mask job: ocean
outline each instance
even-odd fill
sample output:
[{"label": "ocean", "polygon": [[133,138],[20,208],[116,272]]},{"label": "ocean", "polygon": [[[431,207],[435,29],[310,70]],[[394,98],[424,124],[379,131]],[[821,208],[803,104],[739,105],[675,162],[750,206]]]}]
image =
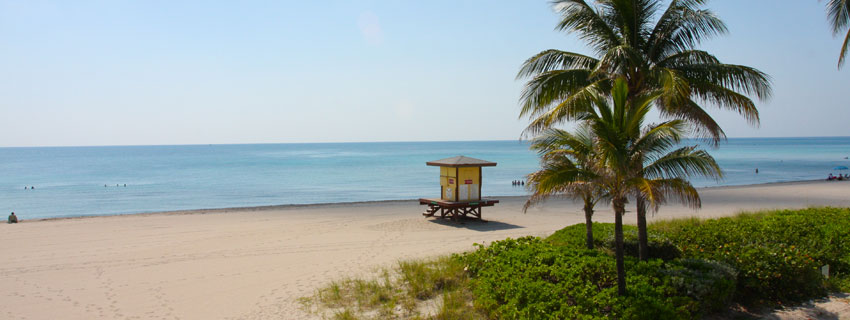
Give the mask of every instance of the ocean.
[{"label": "ocean", "polygon": [[[122,214],[181,210],[277,205],[399,200],[439,196],[439,168],[424,165],[428,161],[462,155],[497,162],[497,167],[483,167],[482,195],[488,197],[527,195],[525,188],[512,186],[511,181],[521,179],[538,168],[538,158],[525,141],[473,141],[467,142],[316,143],[292,144],[66,147],[28,147],[0,148],[0,212],[14,212],[23,219]],[[718,161],[727,176],[721,181],[694,179],[693,184],[703,187],[821,179],[831,173],[849,173],[830,170],[838,166],[850,166],[850,137],[826,137],[822,138],[732,138],[715,148],[706,148]],[[686,141],[690,146],[700,141]]]}]

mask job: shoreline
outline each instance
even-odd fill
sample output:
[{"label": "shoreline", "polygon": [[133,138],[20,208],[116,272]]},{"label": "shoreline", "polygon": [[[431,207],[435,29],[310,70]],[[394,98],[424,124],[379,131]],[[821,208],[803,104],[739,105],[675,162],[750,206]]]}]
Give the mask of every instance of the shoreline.
[{"label": "shoreline", "polygon": [[[211,208],[157,211],[130,213],[108,214],[98,214],[74,216],[26,219],[22,219],[19,223],[28,223],[83,219],[114,217],[143,216],[168,215],[220,214],[232,211],[249,212],[275,211],[282,210],[308,208],[329,208],[337,206],[362,206],[401,203],[418,201],[418,197],[414,199],[382,200],[359,201],[349,202],[334,202],[303,204],[286,204],[255,206]],[[698,190],[720,190],[755,187],[762,186],[789,186],[812,183],[823,181],[825,183],[836,183],[845,181],[827,181],[824,179],[814,179],[812,180],[803,180],[772,182],[753,184],[697,187]],[[513,200],[526,198],[529,196],[490,196],[484,198],[495,198],[507,200]],[[556,196],[551,199],[560,199],[564,197]]]}]

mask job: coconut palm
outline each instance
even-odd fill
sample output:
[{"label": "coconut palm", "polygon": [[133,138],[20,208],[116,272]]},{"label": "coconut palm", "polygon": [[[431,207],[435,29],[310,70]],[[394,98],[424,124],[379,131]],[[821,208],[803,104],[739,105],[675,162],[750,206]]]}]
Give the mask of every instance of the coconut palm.
[{"label": "coconut palm", "polygon": [[572,110],[600,92],[609,92],[613,79],[625,77],[632,96],[661,90],[661,98],[653,103],[666,118],[687,120],[698,135],[718,141],[726,135],[702,106],[707,105],[735,111],[755,125],[760,119],[755,104],[748,96],[754,95],[760,99],[767,99],[771,93],[770,82],[767,75],[757,69],[741,65],[725,64],[710,53],[696,49],[702,41],[727,32],[725,24],[710,11],[701,7],[708,0],[673,0],[662,13],[661,0],[596,0],[595,8],[583,0],[557,0],[554,7],[563,15],[557,29],[577,35],[594,52],[593,56],[553,49],[543,51],[525,61],[517,75],[518,79],[530,78],[521,95],[521,117],[529,117],[531,122],[524,132],[532,135],[559,123],[574,120]]},{"label": "coconut palm", "polygon": [[839,56],[838,67],[840,69],[845,61],[850,45],[850,25],[850,0],[829,0],[827,4],[828,19],[833,29],[833,35],[837,35],[843,32],[844,29],[847,29]]},{"label": "coconut palm", "polygon": [[600,164],[596,151],[595,138],[587,126],[582,126],[574,134],[563,130],[555,129],[548,130],[541,136],[535,139],[530,148],[539,152],[541,159],[541,169],[528,176],[528,188],[533,192],[523,207],[523,212],[527,211],[530,207],[539,203],[554,195],[561,195],[571,197],[582,201],[586,227],[586,245],[587,249],[593,249],[593,241],[592,218],[596,204],[604,198],[606,194],[601,188],[598,182],[604,175],[603,169]]},{"label": "coconut palm", "polygon": [[[722,63],[714,56],[697,48],[702,41],[727,32],[726,25],[709,10],[701,8],[708,0],[672,0],[664,11],[660,0],[596,0],[594,7],[583,0],[557,0],[554,7],[563,15],[557,29],[578,35],[595,54],[589,55],[553,49],[543,51],[525,61],[516,78],[530,78],[521,95],[521,117],[529,117],[531,121],[523,134],[532,135],[558,124],[576,119],[576,112],[589,103],[597,95],[610,92],[613,80],[622,77],[626,79],[629,95],[626,99],[656,91],[660,96],[651,102],[664,118],[685,120],[694,135],[710,139],[716,143],[725,137],[725,133],[702,106],[714,106],[739,113],[754,125],[759,123],[758,109],[749,96],[765,99],[771,95],[770,81],[767,75],[757,69],[746,66]],[[641,258],[647,259],[646,216],[646,200],[639,196],[636,198]]]},{"label": "coconut palm", "polygon": [[625,274],[623,256],[622,216],[625,211],[625,204],[629,196],[642,196],[647,202],[648,207],[657,210],[659,205],[672,198],[695,208],[701,205],[698,192],[685,178],[692,175],[719,177],[723,174],[718,165],[708,153],[695,147],[681,147],[671,151],[681,140],[687,130],[686,121],[675,119],[644,127],[644,123],[653,101],[662,95],[658,92],[630,96],[626,79],[620,78],[613,83],[610,100],[601,95],[591,99],[592,103],[576,108],[575,117],[585,123],[596,138],[597,152],[601,165],[607,170],[607,174],[597,182],[610,198],[615,215],[615,252],[618,276],[618,293],[625,294]]}]

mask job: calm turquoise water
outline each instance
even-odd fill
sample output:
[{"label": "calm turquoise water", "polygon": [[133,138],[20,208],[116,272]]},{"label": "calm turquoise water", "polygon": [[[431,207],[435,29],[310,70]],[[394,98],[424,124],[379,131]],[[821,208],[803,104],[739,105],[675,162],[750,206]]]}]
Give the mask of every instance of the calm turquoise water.
[{"label": "calm turquoise water", "polygon": [[[226,145],[0,148],[0,212],[15,211],[22,219],[132,213],[188,209],[409,199],[439,196],[438,168],[425,166],[425,162],[460,155],[497,162],[498,166],[485,168],[482,195],[487,196],[524,195],[526,190],[511,185],[511,180],[520,179],[537,168],[537,159],[526,144],[515,141],[485,141],[481,142],[448,142]],[[732,139],[711,151],[728,175],[724,181],[693,181],[698,186],[735,185],[825,178],[834,166],[850,166],[850,137],[835,138]],[[23,188],[34,185],[34,190]]]}]

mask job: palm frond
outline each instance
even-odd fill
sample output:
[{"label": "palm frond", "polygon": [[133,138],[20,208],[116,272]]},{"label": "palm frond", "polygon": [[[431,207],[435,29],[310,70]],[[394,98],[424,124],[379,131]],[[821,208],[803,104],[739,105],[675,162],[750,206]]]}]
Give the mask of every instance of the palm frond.
[{"label": "palm frond", "polygon": [[600,4],[607,10],[603,10],[603,17],[609,25],[613,25],[620,36],[620,44],[638,48],[643,46],[646,38],[650,32],[651,22],[651,18],[661,5],[658,0],[610,0],[608,1],[600,1]]},{"label": "palm frond", "polygon": [[528,188],[533,192],[523,207],[523,213],[530,207],[545,200],[550,196],[559,194],[581,199],[587,205],[592,206],[604,196],[604,192],[596,182],[599,178],[601,169],[595,156],[594,147],[594,140],[588,130],[574,134],[561,130],[552,129],[546,131],[544,135],[534,140],[534,147],[538,150],[550,150],[550,156],[542,157],[541,164],[541,169],[527,176]]},{"label": "palm frond", "polygon": [[716,57],[705,51],[697,50],[687,50],[666,57],[663,59],[655,62],[655,67],[667,68],[685,65],[720,64],[720,62]]},{"label": "palm frond", "polygon": [[680,203],[693,209],[697,209],[701,207],[701,199],[697,190],[692,184],[685,179],[681,178],[670,178],[668,179],[656,179],[653,181],[657,189],[661,190],[665,195],[665,199],[668,199],[672,197],[676,197]]},{"label": "palm frond", "polygon": [[709,10],[699,8],[705,1],[686,0],[682,1],[672,1],[664,13],[660,17],[648,40],[649,47],[646,51],[650,59],[654,61],[662,60],[662,57],[693,49],[704,40],[714,36],[727,33],[728,29],[722,21]]},{"label": "palm frond", "polygon": [[605,79],[598,82],[592,83],[578,90],[552,107],[546,108],[537,108],[528,115],[533,119],[523,132],[523,135],[533,135],[562,122],[576,120],[582,120],[595,114],[593,107],[601,94],[599,88],[604,85]]},{"label": "palm frond", "polygon": [[720,141],[726,138],[725,132],[720,127],[718,123],[697,103],[689,99],[687,101],[677,104],[666,104],[663,99],[658,99],[656,104],[661,112],[661,115],[666,118],[683,119],[692,124],[691,128],[695,137],[708,139],[716,145]]},{"label": "palm frond", "polygon": [[[653,155],[665,152],[677,144],[681,139],[684,133],[685,122],[681,120],[670,120],[649,127],[640,137],[636,137],[632,145],[634,152],[651,158]],[[643,165],[642,160],[640,165]]]},{"label": "palm frond", "polygon": [[833,34],[836,35],[842,32],[850,23],[850,0],[829,0],[827,4],[827,10],[828,20],[833,30]]},{"label": "palm frond", "polygon": [[645,166],[643,170],[643,175],[647,177],[662,178],[706,177],[715,179],[719,179],[723,177],[723,172],[712,156],[703,150],[697,150],[696,147],[691,146],[689,147],[683,147],[663,155],[655,159],[647,159],[651,162]]},{"label": "palm frond", "polygon": [[759,112],[753,101],[748,97],[729,89],[710,83],[694,83],[691,88],[696,95],[705,101],[712,103],[712,105],[725,109],[733,111],[744,117],[751,125],[758,126],[760,122]]},{"label": "palm frond", "polygon": [[754,95],[761,100],[765,100],[769,99],[772,93],[771,86],[771,80],[768,75],[754,68],[740,65],[724,64],[691,64],[689,65],[680,65],[673,67],[695,87],[698,83],[710,83],[734,91],[749,95]]},{"label": "palm frond", "polygon": [[843,65],[848,52],[848,47],[850,47],[850,29],[848,29],[847,33],[843,42],[842,48],[840,53],[839,56],[838,68],[841,68]]},{"label": "palm frond", "polygon": [[650,92],[632,97],[628,108],[626,108],[627,113],[623,129],[632,136],[637,137],[640,133],[645,118],[653,106],[653,104],[661,95],[663,91],[657,90],[659,91]]},{"label": "palm frond", "polygon": [[549,49],[541,52],[525,61],[522,66],[516,77],[518,79],[533,77],[539,74],[550,71],[564,69],[593,69],[598,62],[597,59],[581,54],[553,49]]},{"label": "palm frond", "polygon": [[609,47],[615,46],[619,44],[617,35],[594,8],[589,5],[583,0],[558,0],[554,2],[554,8],[561,13],[562,17],[556,28],[558,30],[578,33],[578,37],[598,52],[603,52]]},{"label": "palm frond", "polygon": [[578,92],[588,90],[587,87],[593,83],[589,79],[591,70],[581,69],[572,69],[568,70],[554,70],[545,72],[538,75],[531,79],[524,87],[520,97],[521,108],[520,117],[538,115],[547,111],[547,107],[566,99]]},{"label": "palm frond", "polygon": [[645,60],[640,52],[631,46],[625,45],[620,45],[608,49],[600,59],[591,73],[591,77],[600,77],[614,75],[623,75],[629,72],[633,72],[637,70],[645,71],[648,67],[645,63]]},{"label": "palm frond", "polygon": [[531,144],[530,149],[538,152],[543,157],[552,154],[570,154],[588,155],[593,152],[593,138],[586,127],[580,127],[573,133],[559,129],[553,128],[545,130],[541,135],[533,139]]}]

